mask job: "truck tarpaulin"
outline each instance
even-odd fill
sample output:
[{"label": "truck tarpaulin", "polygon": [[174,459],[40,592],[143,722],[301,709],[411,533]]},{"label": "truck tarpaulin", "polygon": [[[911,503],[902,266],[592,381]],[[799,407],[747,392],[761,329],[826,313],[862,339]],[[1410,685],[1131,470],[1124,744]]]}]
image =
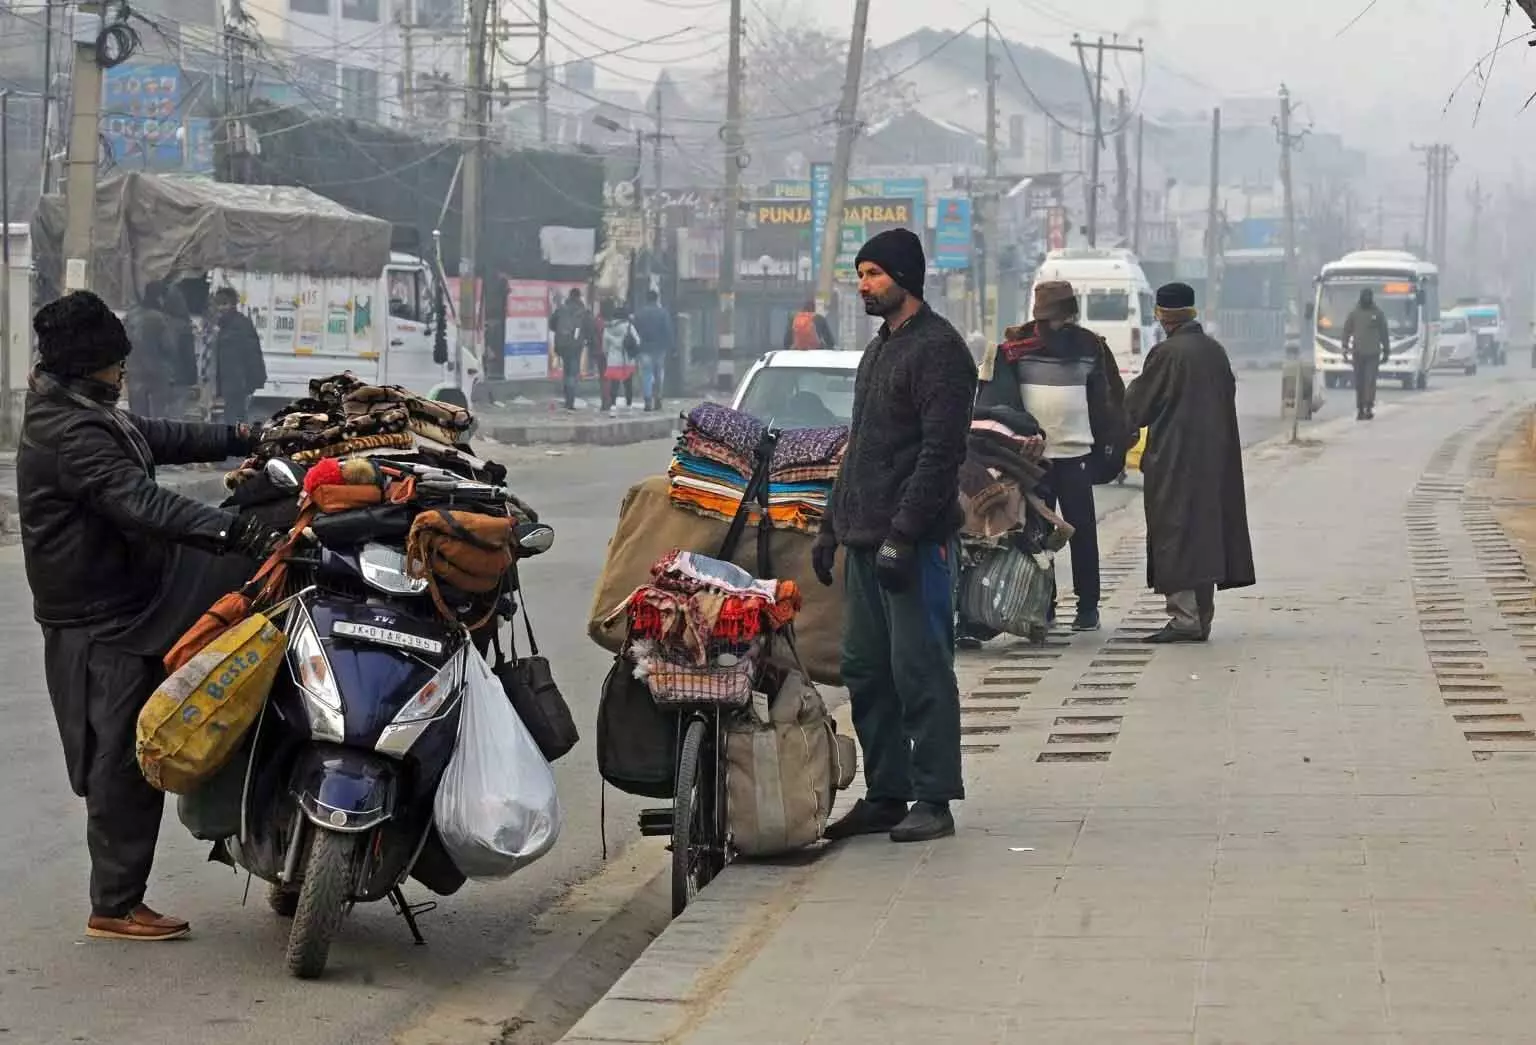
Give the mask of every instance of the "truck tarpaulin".
[{"label": "truck tarpaulin", "polygon": [[[224,268],[251,272],[300,273],[318,277],[377,278],[390,260],[391,227],[388,222],[350,210],[309,190],[295,187],[229,184],[199,178],[132,172],[110,176],[99,183],[93,237],[92,288],[114,309],[131,307],[146,282]],[[54,293],[64,290],[62,247],[65,213],[63,197],[51,196],[41,201],[32,227],[39,274]]]}]

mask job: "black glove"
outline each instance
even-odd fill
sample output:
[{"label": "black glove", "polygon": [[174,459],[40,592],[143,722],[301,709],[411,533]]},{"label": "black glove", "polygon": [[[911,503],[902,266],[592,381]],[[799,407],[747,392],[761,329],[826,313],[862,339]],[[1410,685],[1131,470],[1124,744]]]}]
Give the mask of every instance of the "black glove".
[{"label": "black glove", "polygon": [[837,545],[835,540],[825,540],[819,539],[813,548],[812,559],[813,572],[820,583],[824,586],[832,586],[835,581],[834,570],[837,551]]},{"label": "black glove", "polygon": [[245,423],[229,426],[229,434],[227,440],[227,452],[234,456],[246,456],[253,452],[260,441],[264,430],[264,426]]},{"label": "black glove", "polygon": [[227,550],[263,560],[269,557],[290,536],[288,531],[277,529],[253,516],[242,516],[230,527],[227,537]]},{"label": "black glove", "polygon": [[895,537],[888,537],[879,548],[876,561],[876,571],[878,583],[887,591],[894,594],[904,592],[911,581],[915,556],[915,550],[912,544]]}]

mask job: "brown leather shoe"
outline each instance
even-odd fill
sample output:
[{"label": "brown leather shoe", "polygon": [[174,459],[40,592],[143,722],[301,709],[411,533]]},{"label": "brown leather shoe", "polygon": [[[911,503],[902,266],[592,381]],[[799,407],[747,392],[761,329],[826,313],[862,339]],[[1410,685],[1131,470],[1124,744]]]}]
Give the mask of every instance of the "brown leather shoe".
[{"label": "brown leather shoe", "polygon": [[89,919],[86,933],[87,937],[145,942],[154,942],[184,938],[190,933],[190,925],[186,921],[161,915],[141,904],[125,917],[114,918],[94,915]]}]

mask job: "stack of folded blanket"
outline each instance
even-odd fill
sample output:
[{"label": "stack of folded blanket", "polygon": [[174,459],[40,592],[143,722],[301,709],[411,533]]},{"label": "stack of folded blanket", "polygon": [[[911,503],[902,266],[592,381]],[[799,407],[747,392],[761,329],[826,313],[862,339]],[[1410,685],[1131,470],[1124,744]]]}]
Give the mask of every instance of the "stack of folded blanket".
[{"label": "stack of folded blanket", "polygon": [[801,593],[793,581],[760,580],[731,563],[688,551],[673,551],[652,565],[652,583],[638,588],[609,614],[605,624],[627,614],[629,621],[629,656],[636,662],[636,677],[646,681],[657,701],[744,703],[750,699],[753,676],[768,635],[792,623],[802,603]]},{"label": "stack of folded blanket", "polygon": [[960,470],[960,501],[966,517],[961,533],[970,538],[995,539],[1025,526],[1029,509],[1037,513],[1053,530],[1066,525],[1038,499],[1035,492],[1047,473],[1042,459],[1046,440],[1034,418],[1025,411],[1004,407],[978,409],[973,419],[967,445],[967,456]]},{"label": "stack of folded blanket", "polygon": [[[756,454],[766,427],[752,416],[715,403],[704,403],[689,412],[669,469],[672,503],[707,517],[734,519],[753,473]],[[825,428],[791,429],[781,433],[770,464],[769,491],[769,515],[774,525],[818,533],[849,436],[846,425]],[[753,505],[749,519],[755,524],[758,513]]]},{"label": "stack of folded blanket", "polygon": [[454,405],[425,399],[400,387],[367,385],[348,373],[310,381],[310,395],[278,411],[263,432],[262,440],[255,453],[225,479],[231,489],[250,478],[272,457],[291,457],[304,463],[369,450],[414,448],[421,442],[449,447],[463,446],[474,421],[468,410]]}]

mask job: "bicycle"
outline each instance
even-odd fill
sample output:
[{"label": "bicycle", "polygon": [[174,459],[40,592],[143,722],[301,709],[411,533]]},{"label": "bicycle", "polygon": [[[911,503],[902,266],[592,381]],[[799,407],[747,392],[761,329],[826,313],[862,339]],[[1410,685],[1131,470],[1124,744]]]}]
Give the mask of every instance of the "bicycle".
[{"label": "bicycle", "polygon": [[[727,717],[738,709],[721,703],[679,704],[672,807],[641,810],[640,823],[642,836],[669,836],[672,857],[671,886],[673,917],[680,915],[695,896],[727,867],[733,858],[727,822],[724,740]],[[765,430],[754,453],[754,471],[716,557],[729,562],[737,549],[754,502],[759,512],[757,560],[759,577],[771,577],[769,497],[769,474],[780,431],[771,427]]]}]

